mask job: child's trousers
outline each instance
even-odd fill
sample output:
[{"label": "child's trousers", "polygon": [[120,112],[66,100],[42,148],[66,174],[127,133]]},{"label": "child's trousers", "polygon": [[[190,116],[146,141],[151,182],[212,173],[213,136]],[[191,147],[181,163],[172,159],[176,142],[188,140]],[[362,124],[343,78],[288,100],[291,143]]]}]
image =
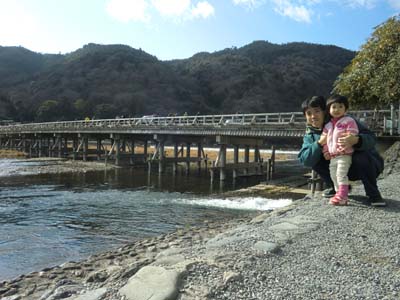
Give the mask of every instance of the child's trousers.
[{"label": "child's trousers", "polygon": [[352,161],[352,156],[350,155],[341,155],[331,158],[331,159],[329,167],[330,171],[330,175],[334,185],[335,190],[338,191],[339,189],[339,185],[349,185],[348,172],[350,168]]}]

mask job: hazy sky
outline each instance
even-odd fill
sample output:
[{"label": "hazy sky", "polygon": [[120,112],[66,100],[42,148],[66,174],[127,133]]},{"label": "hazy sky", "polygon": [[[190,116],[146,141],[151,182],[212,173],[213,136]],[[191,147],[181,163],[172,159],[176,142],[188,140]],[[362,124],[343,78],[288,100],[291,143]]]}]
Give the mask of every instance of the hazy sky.
[{"label": "hazy sky", "polygon": [[0,46],[23,46],[33,51],[45,53],[64,53],[71,52],[89,43],[110,44],[122,44],[141,49],[163,60],[189,57],[201,51],[213,52],[234,46],[239,47],[250,43],[255,40],[266,40],[277,44],[298,41],[325,44],[331,44],[357,51],[370,35],[375,27],[391,16],[400,13],[400,0],[0,0]]}]

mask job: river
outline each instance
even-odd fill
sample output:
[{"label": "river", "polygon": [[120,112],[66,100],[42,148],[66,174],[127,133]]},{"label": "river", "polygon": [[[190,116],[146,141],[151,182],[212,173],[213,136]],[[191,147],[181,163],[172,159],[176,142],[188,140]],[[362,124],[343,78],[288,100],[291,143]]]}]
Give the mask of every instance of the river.
[{"label": "river", "polygon": [[292,199],[268,199],[259,197],[237,198],[225,198],[221,193],[225,191],[253,184],[257,181],[243,181],[238,185],[227,184],[222,188],[217,181],[212,186],[206,174],[186,176],[178,173],[175,177],[168,173],[162,176],[151,174],[144,170],[130,168],[74,174],[41,174],[21,176],[23,166],[27,164],[42,164],[46,162],[25,162],[9,159],[0,159],[0,280],[10,279],[20,275],[73,260],[80,260],[92,254],[111,249],[136,240],[173,231],[180,227],[195,226],[207,220],[211,221],[223,218],[231,218],[256,210],[268,210],[290,204]]}]

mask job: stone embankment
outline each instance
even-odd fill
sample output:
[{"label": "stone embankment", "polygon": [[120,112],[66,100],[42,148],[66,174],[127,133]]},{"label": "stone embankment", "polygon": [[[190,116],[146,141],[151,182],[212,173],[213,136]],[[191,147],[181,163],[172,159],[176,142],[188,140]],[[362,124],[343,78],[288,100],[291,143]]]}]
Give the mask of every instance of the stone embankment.
[{"label": "stone embankment", "polygon": [[332,206],[318,194],[305,197],[284,208],[258,215],[251,219],[236,220],[218,224],[207,224],[202,228],[194,228],[124,246],[119,249],[91,257],[79,263],[71,262],[24,276],[0,284],[0,298],[6,300],[32,299],[49,300],[63,299],[74,300],[130,300],[149,299],[153,300],[242,299],[400,299],[400,153],[399,145],[387,159],[389,171],[379,181],[379,187],[388,204],[386,208],[373,208],[366,203],[362,186],[356,184],[351,195],[350,205],[345,207]]}]

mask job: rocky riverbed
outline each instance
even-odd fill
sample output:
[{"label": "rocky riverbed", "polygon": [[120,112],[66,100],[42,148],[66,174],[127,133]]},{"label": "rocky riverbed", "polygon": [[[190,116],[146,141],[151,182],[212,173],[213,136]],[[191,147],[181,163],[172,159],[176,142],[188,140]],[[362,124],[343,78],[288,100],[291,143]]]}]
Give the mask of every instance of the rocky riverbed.
[{"label": "rocky riverbed", "polygon": [[93,256],[81,262],[68,262],[62,265],[25,275],[0,284],[0,298],[6,300],[33,299],[50,300],[61,299],[78,300],[177,299],[181,300],[210,299],[400,299],[400,224],[399,220],[400,206],[400,144],[394,144],[386,158],[387,170],[377,184],[388,204],[386,208],[373,208],[365,202],[363,187],[355,183],[350,199],[350,205],[346,207],[331,206],[319,193],[303,197],[288,207],[242,219],[211,223],[195,228],[185,228],[177,232],[127,245],[116,250]]},{"label": "rocky riverbed", "polygon": [[115,165],[111,164],[105,164],[104,162],[88,161],[75,161],[66,159],[58,158],[51,158],[46,157],[42,158],[19,158],[17,161],[20,165],[15,173],[16,174],[9,174],[7,175],[20,176],[42,174],[50,174],[73,173],[85,173],[91,171],[96,171],[109,170],[115,168]]}]

